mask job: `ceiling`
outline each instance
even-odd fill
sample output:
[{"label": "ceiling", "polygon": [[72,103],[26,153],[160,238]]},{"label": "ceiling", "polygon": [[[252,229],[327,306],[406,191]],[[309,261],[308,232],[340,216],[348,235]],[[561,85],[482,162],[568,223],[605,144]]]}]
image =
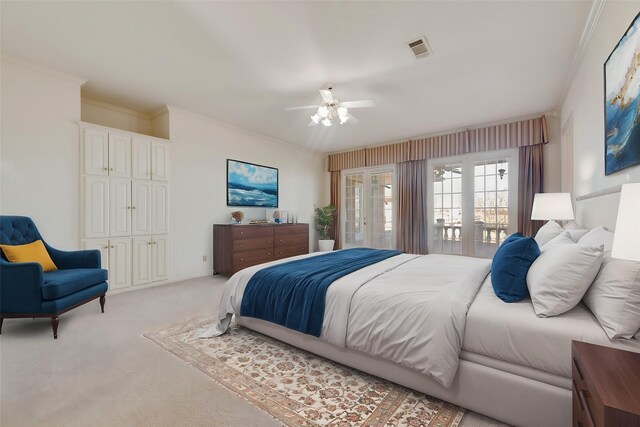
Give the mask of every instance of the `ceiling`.
[{"label": "ceiling", "polygon": [[[558,107],[592,2],[586,1],[356,2],[291,2],[271,1],[249,2],[17,2],[1,1],[1,53],[88,79],[82,91],[84,96],[150,114],[166,103],[262,134],[324,152],[335,151],[553,110]],[[307,127],[312,110],[284,111],[285,107],[320,103],[318,90],[328,82],[334,83],[334,95],[342,100],[375,99],[377,108],[350,111],[362,121],[357,125]],[[405,43],[425,35],[434,53],[430,57],[417,61]]]}]

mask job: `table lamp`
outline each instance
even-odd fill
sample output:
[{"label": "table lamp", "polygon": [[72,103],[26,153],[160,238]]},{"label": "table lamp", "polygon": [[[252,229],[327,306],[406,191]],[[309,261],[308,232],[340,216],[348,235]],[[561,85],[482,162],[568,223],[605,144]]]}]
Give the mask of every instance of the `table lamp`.
[{"label": "table lamp", "polygon": [[617,217],[613,246],[611,257],[625,260],[640,261],[640,183],[623,184],[621,194]]},{"label": "table lamp", "polygon": [[535,193],[531,217],[532,220],[573,220],[574,216],[570,193]]}]

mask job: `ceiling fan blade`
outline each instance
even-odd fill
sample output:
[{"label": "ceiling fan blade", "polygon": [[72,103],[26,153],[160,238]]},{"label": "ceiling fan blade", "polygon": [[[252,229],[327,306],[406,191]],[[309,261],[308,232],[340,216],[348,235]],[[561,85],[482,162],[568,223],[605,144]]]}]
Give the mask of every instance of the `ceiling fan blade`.
[{"label": "ceiling fan blade", "polygon": [[348,119],[347,123],[353,124],[357,124],[361,121],[355,117],[351,114],[348,114]]},{"label": "ceiling fan blade", "polygon": [[362,108],[375,107],[376,105],[375,101],[371,100],[360,100],[356,101],[349,101],[341,102],[340,105],[349,108]]},{"label": "ceiling fan blade", "polygon": [[302,106],[292,107],[285,108],[285,111],[289,111],[305,109],[317,108],[320,106],[316,105],[310,105],[306,106]]},{"label": "ceiling fan blade", "polygon": [[312,120],[311,120],[308,125],[308,127],[314,127],[318,125],[318,123],[317,123]]},{"label": "ceiling fan blade", "polygon": [[324,102],[329,103],[329,104],[334,103],[334,101],[332,93],[330,90],[322,89],[318,91],[319,92]]}]

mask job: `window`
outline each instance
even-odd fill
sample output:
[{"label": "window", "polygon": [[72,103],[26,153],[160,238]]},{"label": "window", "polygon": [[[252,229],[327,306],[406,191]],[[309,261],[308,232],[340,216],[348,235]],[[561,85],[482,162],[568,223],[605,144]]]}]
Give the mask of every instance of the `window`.
[{"label": "window", "polygon": [[432,207],[429,211],[429,223],[433,225],[429,239],[429,252],[435,253],[455,254],[491,258],[503,240],[517,229],[517,174],[510,175],[509,171],[517,170],[517,149],[484,153],[478,153],[452,158],[434,159],[429,162],[429,186],[432,190]]},{"label": "window", "polygon": [[384,249],[391,249],[395,247],[394,228],[395,208],[394,189],[395,174],[393,168],[377,168],[343,172],[342,191],[343,195],[341,221],[343,236],[343,247],[346,248],[363,246]]}]

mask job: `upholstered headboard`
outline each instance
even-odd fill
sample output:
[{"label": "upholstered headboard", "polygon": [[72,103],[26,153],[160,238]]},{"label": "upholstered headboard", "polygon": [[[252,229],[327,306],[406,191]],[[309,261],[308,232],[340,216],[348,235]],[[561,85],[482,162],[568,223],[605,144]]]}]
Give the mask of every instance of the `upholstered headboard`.
[{"label": "upholstered headboard", "polygon": [[608,189],[577,197],[576,200],[576,222],[587,228],[591,228],[597,226],[604,226],[611,231],[615,230],[618,209],[620,198],[620,194],[621,186],[616,186]]}]

